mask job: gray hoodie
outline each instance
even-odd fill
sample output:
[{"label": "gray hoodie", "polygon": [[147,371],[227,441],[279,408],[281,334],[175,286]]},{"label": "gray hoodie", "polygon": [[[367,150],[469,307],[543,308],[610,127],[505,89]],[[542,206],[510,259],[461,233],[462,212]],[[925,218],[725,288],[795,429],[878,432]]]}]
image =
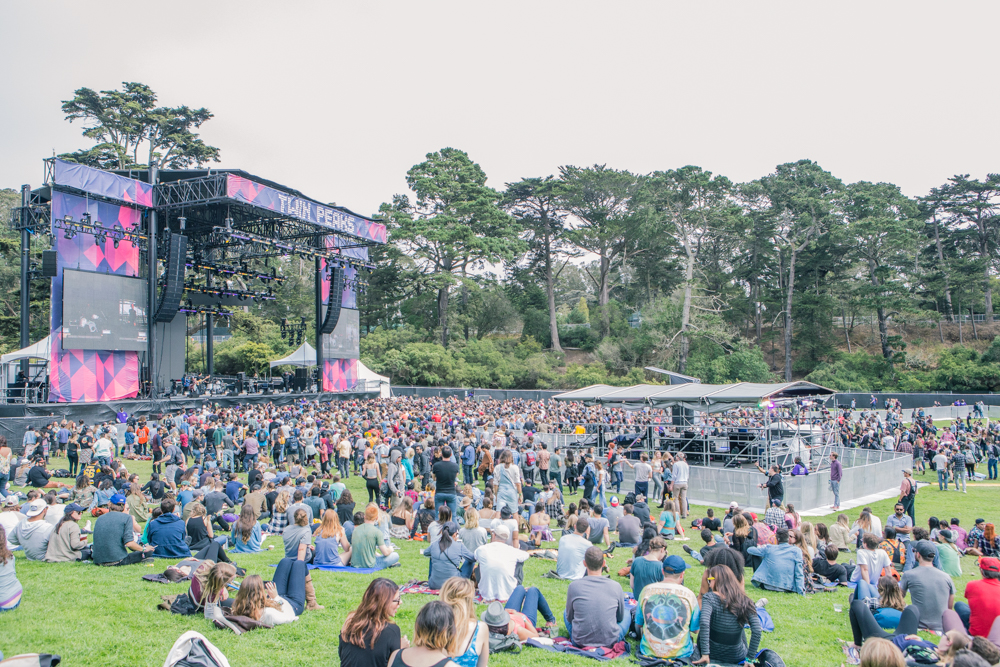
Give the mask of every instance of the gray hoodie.
[{"label": "gray hoodie", "polygon": [[388,475],[387,480],[389,487],[390,493],[396,494],[401,493],[405,490],[406,482],[405,470],[401,464],[401,453],[399,449],[393,449],[390,453],[390,461],[388,467]]},{"label": "gray hoodie", "polygon": [[8,541],[13,544],[22,546],[28,559],[41,561],[45,560],[49,539],[55,526],[43,520],[29,521],[19,523],[11,533]]}]

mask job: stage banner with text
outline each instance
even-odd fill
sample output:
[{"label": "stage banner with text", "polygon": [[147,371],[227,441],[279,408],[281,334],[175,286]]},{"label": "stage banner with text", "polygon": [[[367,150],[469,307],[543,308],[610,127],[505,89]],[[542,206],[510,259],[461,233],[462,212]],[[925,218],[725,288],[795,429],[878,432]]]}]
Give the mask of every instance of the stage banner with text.
[{"label": "stage banner with text", "polygon": [[234,199],[290,217],[328,228],[334,232],[341,232],[379,243],[385,243],[387,238],[386,226],[346,212],[342,210],[322,205],[307,199],[297,197],[233,174],[229,174],[227,182],[227,197]]},{"label": "stage banner with text", "polygon": [[55,159],[53,170],[53,179],[54,185],[78,190],[91,194],[145,207],[151,207],[153,203],[153,188],[147,183],[83,165]]},{"label": "stage banner with text", "polygon": [[[348,266],[344,271],[345,285],[342,294],[342,308],[341,319],[333,333],[323,335],[323,384],[322,391],[346,391],[354,388],[358,379],[357,359],[359,355],[359,343],[356,319],[343,316],[351,310],[356,314],[357,304],[357,291],[350,284],[357,276],[357,270]],[[328,308],[331,288],[331,274],[327,270],[327,260],[321,260],[323,275],[321,286],[322,305]],[[328,236],[325,240],[328,249],[336,249],[340,237]],[[359,259],[367,259],[367,248],[357,248],[352,251],[362,251],[365,255]],[[353,326],[353,336],[350,330]]]},{"label": "stage banner with text", "polygon": [[[62,298],[64,269],[68,268],[134,277],[139,275],[139,250],[126,240],[122,240],[116,249],[110,235],[102,245],[95,243],[95,235],[79,233],[68,240],[62,230],[53,229],[54,248],[57,252],[57,275],[51,280],[51,344],[49,401],[54,402],[77,402],[106,401],[135,397],[139,391],[139,366],[138,353],[133,351],[63,350],[61,337],[63,328]],[[141,212],[135,208],[117,205],[55,190],[52,194],[51,213],[53,220],[70,216],[78,222],[88,211],[94,223],[110,228],[117,222],[126,230],[140,222]]]}]

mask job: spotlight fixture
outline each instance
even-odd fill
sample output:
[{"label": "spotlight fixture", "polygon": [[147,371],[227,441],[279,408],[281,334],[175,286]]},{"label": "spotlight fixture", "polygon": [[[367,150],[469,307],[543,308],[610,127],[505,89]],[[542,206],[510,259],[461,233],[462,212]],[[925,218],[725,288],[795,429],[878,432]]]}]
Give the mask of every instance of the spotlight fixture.
[{"label": "spotlight fixture", "polygon": [[181,216],[179,217],[178,218],[179,228],[182,232],[186,230],[186,221],[187,223],[186,217],[182,216]]},{"label": "spotlight fixture", "polygon": [[224,219],[224,221],[226,230],[230,232],[233,230],[232,223],[233,225],[233,220],[230,216]]},{"label": "spotlight fixture", "polygon": [[[92,219],[91,215],[88,210],[82,214],[81,219],[82,223],[88,225],[92,224]],[[67,218],[71,218],[68,215]]]},{"label": "spotlight fixture", "polygon": [[67,228],[64,235],[64,239],[71,240],[76,236],[76,232],[74,230]]}]

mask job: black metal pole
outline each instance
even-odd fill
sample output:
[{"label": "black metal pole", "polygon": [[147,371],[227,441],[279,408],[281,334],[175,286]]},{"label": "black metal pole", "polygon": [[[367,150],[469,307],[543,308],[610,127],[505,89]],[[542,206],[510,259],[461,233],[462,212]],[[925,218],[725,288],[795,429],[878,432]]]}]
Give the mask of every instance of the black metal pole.
[{"label": "black metal pole", "polygon": [[148,270],[148,301],[146,311],[148,326],[148,350],[147,354],[150,386],[150,398],[156,398],[158,394],[156,384],[157,378],[155,328],[154,315],[157,304],[157,293],[156,289],[157,275],[157,213],[155,208],[156,202],[156,185],[158,181],[158,170],[155,161],[150,164],[149,171],[149,182],[153,189],[153,200],[154,208],[150,208],[148,230],[148,252],[147,256]]},{"label": "black metal pole", "polygon": [[[206,374],[210,376],[214,374],[214,318],[212,314],[206,314]],[[210,274],[208,275],[206,284],[210,287],[212,282]]]},{"label": "black metal pole", "polygon": [[[30,313],[29,309],[30,285],[29,273],[30,257],[30,236],[27,227],[30,214],[28,207],[30,203],[30,185],[24,184],[21,190],[21,255],[20,278],[20,349],[26,348],[30,343]],[[29,360],[25,359],[20,362],[20,369],[26,378],[29,370]]]},{"label": "black metal pole", "polygon": [[315,346],[316,350],[317,374],[318,375],[317,386],[319,392],[323,392],[323,335],[321,332],[323,318],[322,305],[322,283],[323,279],[322,260],[316,257],[315,262],[315,314],[316,318],[315,322],[316,342]]}]

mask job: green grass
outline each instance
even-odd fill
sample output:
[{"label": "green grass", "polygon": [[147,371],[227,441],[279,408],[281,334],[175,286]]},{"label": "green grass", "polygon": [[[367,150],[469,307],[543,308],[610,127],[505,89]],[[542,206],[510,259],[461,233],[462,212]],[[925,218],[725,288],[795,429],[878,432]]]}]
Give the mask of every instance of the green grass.
[{"label": "green grass", "polygon": [[[181,617],[156,609],[160,596],[185,592],[188,584],[163,585],[141,581],[141,575],[162,571],[170,561],[156,561],[155,567],[100,568],[89,564],[51,564],[32,562],[17,554],[17,574],[25,590],[20,608],[0,615],[0,649],[7,656],[28,652],[59,653],[69,666],[160,665],[176,638],[187,630],[198,630],[216,644],[234,665],[328,665],[337,663],[337,636],[347,614],[356,606],[367,584],[375,576],[313,572],[318,599],[326,610],[306,613],[295,623],[239,636],[217,630],[201,617]],[[759,591],[748,584],[747,591],[754,600],[766,595],[777,631],[764,634],[762,647],[775,649],[790,666],[840,665],[843,657],[836,639],[851,639],[847,614],[833,611],[834,602],[846,603],[846,589],[835,593],[804,596]],[[968,494],[938,492],[935,485],[921,488],[917,501],[918,522],[925,526],[927,516],[959,517],[966,528],[979,515],[989,519],[995,511],[998,487],[971,484]],[[540,578],[554,563],[530,558],[525,567],[526,583],[540,588],[561,620],[568,583]],[[593,666],[590,660],[527,649],[519,656],[504,653],[491,657],[497,665],[541,664]],[[397,582],[426,578],[427,560],[418,553],[422,543],[400,542],[402,566],[386,573]],[[281,538],[269,538],[264,544],[276,544],[276,551],[233,557],[250,572],[268,578],[281,554]],[[395,621],[412,638],[416,611],[431,598],[421,595],[407,595]],[[975,568],[973,558],[963,558],[962,565],[967,575],[956,583],[960,594]],[[347,481],[357,500],[368,497],[356,476]],[[687,584],[697,591],[702,569],[697,566],[688,571]],[[129,469],[148,479],[149,462],[129,462]],[[873,508],[884,519],[891,511],[893,499],[876,503]],[[623,566],[628,555],[620,549],[610,566],[616,571]],[[683,555],[680,543],[670,543],[669,552]],[[812,520],[832,523],[835,515]],[[695,507],[693,516],[702,516],[703,507]],[[52,467],[68,467],[57,458]],[[615,577],[627,590],[628,580]],[[922,478],[931,481],[930,472]]]}]

